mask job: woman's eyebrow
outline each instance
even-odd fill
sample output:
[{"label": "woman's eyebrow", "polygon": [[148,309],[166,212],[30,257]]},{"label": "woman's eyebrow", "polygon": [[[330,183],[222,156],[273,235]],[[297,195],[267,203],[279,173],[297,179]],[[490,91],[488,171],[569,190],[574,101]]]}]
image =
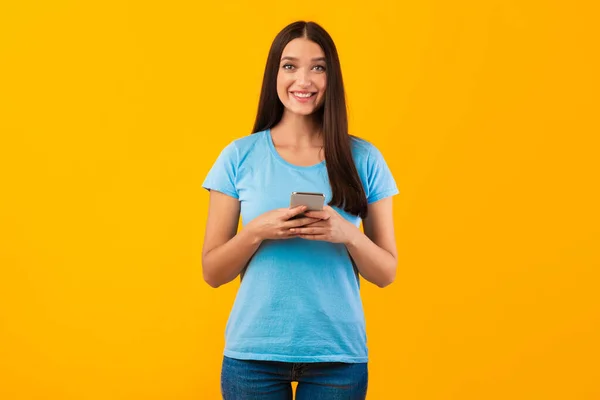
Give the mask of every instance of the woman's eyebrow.
[{"label": "woman's eyebrow", "polygon": [[[299,59],[296,57],[289,56],[285,56],[281,58],[281,61],[285,60],[289,60],[296,61]],[[325,57],[316,57],[318,58],[313,58],[312,61],[324,61],[326,60]]]}]

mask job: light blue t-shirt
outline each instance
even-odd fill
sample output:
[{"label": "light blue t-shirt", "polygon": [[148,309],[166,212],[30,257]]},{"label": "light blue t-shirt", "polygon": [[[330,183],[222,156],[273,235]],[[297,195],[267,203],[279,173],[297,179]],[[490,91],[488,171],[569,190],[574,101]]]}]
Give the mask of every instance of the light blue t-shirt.
[{"label": "light blue t-shirt", "polygon": [[[224,355],[230,358],[292,362],[339,362],[360,363],[368,361],[364,315],[359,290],[359,279],[345,245],[326,242],[295,238],[283,240],[265,240],[250,261],[241,283],[227,323]],[[272,209],[289,207],[291,192],[298,191],[324,193],[327,204],[332,196],[325,162],[306,167],[293,165],[284,160],[275,149],[270,132],[266,130],[235,140],[225,147],[210,170],[203,184],[204,188],[223,193],[240,200],[242,220],[244,226],[254,218]],[[397,194],[398,190],[393,177],[383,157],[376,147],[362,139],[352,138],[353,157],[369,203]],[[361,219],[334,206],[337,212],[358,227]]]}]

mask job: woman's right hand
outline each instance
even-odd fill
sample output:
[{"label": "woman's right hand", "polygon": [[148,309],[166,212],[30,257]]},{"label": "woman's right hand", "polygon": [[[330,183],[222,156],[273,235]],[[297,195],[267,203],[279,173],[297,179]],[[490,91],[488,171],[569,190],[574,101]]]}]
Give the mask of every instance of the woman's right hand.
[{"label": "woman's right hand", "polygon": [[290,219],[306,211],[307,206],[298,206],[293,208],[282,208],[269,211],[257,217],[247,224],[245,228],[257,241],[261,242],[268,239],[289,239],[296,236],[290,232],[290,228],[294,228],[307,225],[320,220],[318,218],[302,217],[295,219]]}]

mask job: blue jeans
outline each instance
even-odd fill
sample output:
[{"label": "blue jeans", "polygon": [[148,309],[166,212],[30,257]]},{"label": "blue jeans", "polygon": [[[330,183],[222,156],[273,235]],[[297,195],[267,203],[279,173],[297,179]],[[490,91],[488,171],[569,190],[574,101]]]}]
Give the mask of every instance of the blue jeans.
[{"label": "blue jeans", "polygon": [[366,396],[368,380],[368,370],[367,363],[350,363],[332,362],[298,363],[233,359],[225,356],[223,360],[221,375],[221,390],[224,400],[289,400],[293,399],[291,381],[297,381],[296,400],[364,400]]}]

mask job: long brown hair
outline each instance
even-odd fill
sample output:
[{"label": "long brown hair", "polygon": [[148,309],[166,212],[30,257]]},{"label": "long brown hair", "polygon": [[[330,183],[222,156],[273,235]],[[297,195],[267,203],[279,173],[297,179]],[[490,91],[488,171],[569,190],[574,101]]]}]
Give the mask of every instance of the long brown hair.
[{"label": "long brown hair", "polygon": [[326,70],[327,76],[324,105],[316,112],[316,116],[322,125],[325,160],[332,192],[332,198],[329,204],[339,207],[352,214],[357,215],[364,219],[367,215],[367,198],[352,156],[344,89],[340,63],[336,47],[330,35],[319,25],[313,22],[297,21],[287,26],[275,37],[269,52],[265,69],[257,114],[253,130],[254,133],[269,129],[279,123],[283,115],[284,107],[277,94],[277,77],[281,55],[286,45],[291,41],[297,38],[305,38],[314,42],[320,46],[325,54]]}]

